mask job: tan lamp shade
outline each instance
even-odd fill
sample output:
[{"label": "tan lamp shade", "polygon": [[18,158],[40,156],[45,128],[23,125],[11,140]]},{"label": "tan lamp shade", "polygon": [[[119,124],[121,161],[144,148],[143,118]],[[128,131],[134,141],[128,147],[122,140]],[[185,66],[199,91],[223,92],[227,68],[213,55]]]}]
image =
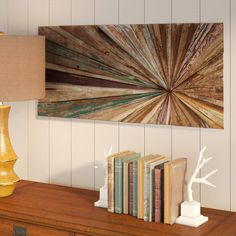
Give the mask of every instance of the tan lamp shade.
[{"label": "tan lamp shade", "polygon": [[0,36],[0,101],[9,101],[28,100],[39,99],[44,97],[45,93],[45,38],[42,36],[7,36],[3,35],[5,36]]}]

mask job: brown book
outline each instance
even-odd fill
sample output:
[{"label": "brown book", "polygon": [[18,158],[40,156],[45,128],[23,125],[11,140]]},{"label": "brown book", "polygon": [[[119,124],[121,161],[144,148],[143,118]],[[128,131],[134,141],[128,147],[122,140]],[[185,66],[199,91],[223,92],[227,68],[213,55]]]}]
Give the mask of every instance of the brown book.
[{"label": "brown book", "polygon": [[112,155],[107,158],[108,178],[108,211],[110,212],[114,212],[114,159],[120,157],[124,156],[130,153],[130,151],[122,151],[124,152],[117,153]]},{"label": "brown book", "polygon": [[133,215],[133,162],[130,162],[128,165],[128,193],[129,191],[128,198],[128,213],[129,215]]},{"label": "brown book", "polygon": [[180,213],[180,205],[184,200],[184,186],[187,167],[187,159],[185,158],[180,158],[175,160],[165,163],[164,168],[164,223],[169,224],[173,224]]},{"label": "brown book", "polygon": [[153,170],[154,172],[154,221],[157,223],[163,223],[164,221],[164,167],[163,165],[159,167],[158,167]]}]

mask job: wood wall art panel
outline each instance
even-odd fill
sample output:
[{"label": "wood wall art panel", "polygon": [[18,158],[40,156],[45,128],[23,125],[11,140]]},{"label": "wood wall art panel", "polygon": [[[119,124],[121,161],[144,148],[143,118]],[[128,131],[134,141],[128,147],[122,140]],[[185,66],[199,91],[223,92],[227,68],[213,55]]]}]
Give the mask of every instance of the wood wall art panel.
[{"label": "wood wall art panel", "polygon": [[47,68],[47,96],[38,103],[38,114],[44,116],[89,119],[135,123],[171,125],[213,128],[223,128],[223,32],[223,23],[208,23],[186,24],[146,24],[124,25],[94,25],[39,27],[39,33],[46,36]]}]

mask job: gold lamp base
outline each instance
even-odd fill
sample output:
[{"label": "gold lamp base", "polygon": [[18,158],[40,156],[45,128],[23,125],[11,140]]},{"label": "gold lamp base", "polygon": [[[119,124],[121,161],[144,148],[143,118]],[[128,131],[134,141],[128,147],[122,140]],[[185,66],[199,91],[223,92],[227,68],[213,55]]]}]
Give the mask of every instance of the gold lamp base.
[{"label": "gold lamp base", "polygon": [[14,171],[14,165],[17,159],[17,157],[14,151],[10,141],[8,129],[8,119],[10,110],[10,106],[0,105],[0,197],[4,197],[8,196],[12,194],[16,186],[16,184],[19,180],[19,178]]}]

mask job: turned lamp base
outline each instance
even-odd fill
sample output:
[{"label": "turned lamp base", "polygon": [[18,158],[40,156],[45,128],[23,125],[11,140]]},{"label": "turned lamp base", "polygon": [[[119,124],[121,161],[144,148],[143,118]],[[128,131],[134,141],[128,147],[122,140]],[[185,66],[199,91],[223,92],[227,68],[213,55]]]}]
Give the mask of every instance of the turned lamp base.
[{"label": "turned lamp base", "polygon": [[19,178],[15,173],[13,168],[17,159],[17,157],[14,151],[10,141],[8,129],[8,120],[10,108],[10,106],[0,105],[0,197],[4,197],[8,196],[12,194],[16,186],[16,184],[19,180]]},{"label": "turned lamp base", "polygon": [[197,227],[208,221],[208,217],[204,216],[200,214],[200,203],[195,201],[191,202],[190,202],[184,201],[186,202],[181,203],[181,216],[180,216],[176,219],[176,223],[193,227]]}]

